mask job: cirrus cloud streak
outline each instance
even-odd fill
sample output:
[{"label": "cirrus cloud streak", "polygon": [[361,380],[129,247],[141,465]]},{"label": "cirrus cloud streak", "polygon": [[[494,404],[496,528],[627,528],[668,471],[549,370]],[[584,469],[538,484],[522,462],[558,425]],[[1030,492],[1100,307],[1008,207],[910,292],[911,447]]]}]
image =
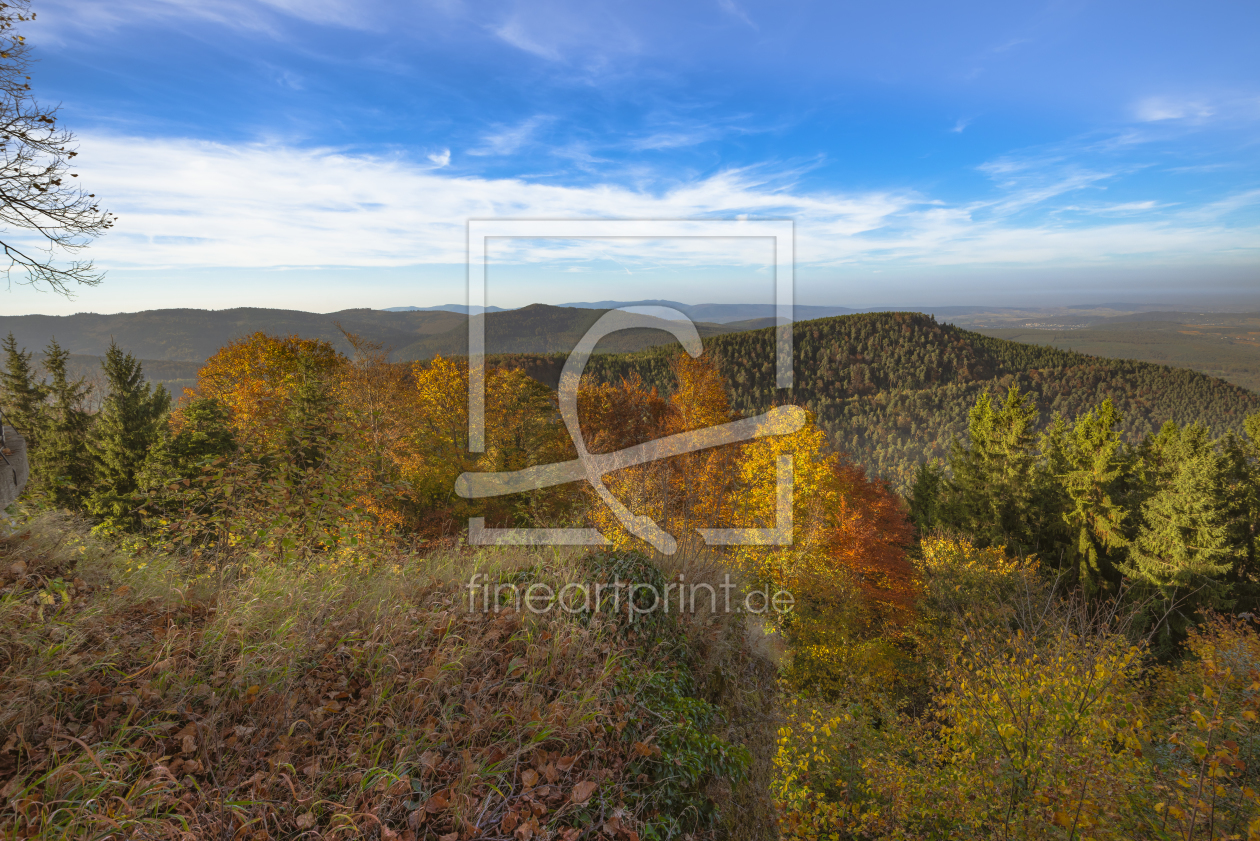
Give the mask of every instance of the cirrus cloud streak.
[{"label": "cirrus cloud streak", "polygon": [[[797,262],[809,266],[873,263],[913,266],[1005,265],[1020,266],[1093,265],[1144,260],[1193,264],[1256,262],[1260,255],[1260,224],[1238,220],[1238,208],[1256,208],[1260,195],[1217,196],[1201,205],[1128,204],[1122,221],[1071,212],[1076,205],[1054,206],[1054,200],[1096,185],[1105,174],[1093,173],[1053,184],[1010,178],[1009,165],[988,168],[996,183],[986,199],[954,204],[910,190],[847,192],[801,189],[794,172],[766,166],[726,170],[689,180],[665,182],[649,188],[608,183],[568,186],[470,174],[401,157],[263,144],[236,146],[186,139],[152,139],[99,135],[83,137],[82,177],[122,218],[116,230],[93,246],[93,256],[101,266],[123,268],[390,266],[463,262],[465,253],[465,221],[470,218],[791,218],[797,222]],[[583,259],[595,254],[633,255],[641,243],[528,243],[497,252],[501,258],[523,261]],[[653,260],[712,264],[715,249],[678,242],[653,250]],[[728,250],[732,262],[763,261],[764,254],[751,247]]]}]

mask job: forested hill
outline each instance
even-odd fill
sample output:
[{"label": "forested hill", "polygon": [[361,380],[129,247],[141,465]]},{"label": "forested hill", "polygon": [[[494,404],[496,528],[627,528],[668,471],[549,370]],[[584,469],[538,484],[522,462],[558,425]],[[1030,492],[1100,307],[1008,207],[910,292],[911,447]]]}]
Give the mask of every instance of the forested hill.
[{"label": "forested hill", "polygon": [[[1110,397],[1123,414],[1125,435],[1133,441],[1167,421],[1204,423],[1215,434],[1241,429],[1245,415],[1260,411],[1260,395],[1195,371],[1135,361],[1106,359],[1073,352],[1003,340],[940,324],[928,315],[892,312],[848,315],[795,324],[795,389],[781,392],[774,387],[773,328],[705,338],[730,386],[732,405],[743,414],[754,414],[778,403],[795,403],[811,410],[837,447],[897,485],[907,484],[920,460],[947,455],[950,443],[965,432],[969,410],[982,391],[1004,392],[1012,382],[1033,395],[1044,426],[1056,412],[1071,417]],[[669,359],[680,350],[677,345],[630,354],[593,356],[587,368],[599,380],[617,379],[633,371],[664,391],[670,390]]]}]

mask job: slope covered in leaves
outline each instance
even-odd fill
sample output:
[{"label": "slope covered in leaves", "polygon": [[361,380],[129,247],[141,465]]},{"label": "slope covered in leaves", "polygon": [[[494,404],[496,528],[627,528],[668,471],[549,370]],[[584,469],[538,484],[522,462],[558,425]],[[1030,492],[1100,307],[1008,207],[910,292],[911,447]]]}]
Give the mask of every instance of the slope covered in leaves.
[{"label": "slope covered in leaves", "polygon": [[[778,404],[793,403],[810,409],[835,446],[875,472],[904,486],[921,460],[945,457],[952,442],[966,431],[968,411],[983,391],[1004,391],[1014,382],[1034,399],[1044,426],[1055,413],[1073,417],[1109,398],[1122,413],[1126,438],[1135,439],[1169,421],[1204,424],[1215,434],[1240,429],[1247,414],[1260,410],[1260,395],[1195,371],[1136,361],[1104,359],[1048,347],[1015,343],[937,323],[932,317],[915,313],[878,313],[841,316],[795,324],[794,389],[775,389],[773,328],[705,338],[728,384],[732,408],[748,416]],[[587,369],[597,381],[616,380],[633,372],[666,393],[672,388],[668,361],[679,352],[677,345],[630,354],[593,356]]]},{"label": "slope covered in leaves", "polygon": [[690,837],[768,837],[773,813],[765,794],[771,745],[755,724],[770,696],[768,667],[745,647],[742,627],[713,616],[628,622],[610,615],[471,608],[466,583],[474,570],[520,584],[566,577],[664,579],[637,556],[525,554],[488,560],[461,550],[366,568],[260,566],[251,570],[206,570],[153,552],[138,558],[87,536],[77,525],[46,515],[0,543],[0,837],[228,839],[252,838],[507,839],[602,837],[612,841]]}]

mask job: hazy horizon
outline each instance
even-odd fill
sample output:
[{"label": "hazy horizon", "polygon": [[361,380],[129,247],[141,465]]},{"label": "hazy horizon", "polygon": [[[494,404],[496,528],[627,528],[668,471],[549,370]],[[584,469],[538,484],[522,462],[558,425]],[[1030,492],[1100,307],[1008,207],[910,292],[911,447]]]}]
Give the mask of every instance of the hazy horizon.
[{"label": "hazy horizon", "polygon": [[[4,313],[141,310],[156,307],[303,306],[311,311],[463,301],[465,226],[469,218],[792,219],[795,226],[798,301],[840,306],[1050,306],[1132,300],[1201,307],[1241,305],[1260,291],[1260,89],[1253,44],[1260,8],[1239,4],[1190,8],[1084,3],[822,6],[801,2],[578,3],[410,4],[394,0],[199,4],[166,0],[37,0],[38,18],[22,28],[33,50],[32,89],[78,137],[77,179],[120,217],[117,226],[83,253],[108,273],[103,285],[66,302],[15,285],[0,300]],[[681,248],[607,241],[503,248],[492,255],[488,302],[515,308],[536,299],[667,298],[723,302],[770,300],[767,251],[754,245]]]}]

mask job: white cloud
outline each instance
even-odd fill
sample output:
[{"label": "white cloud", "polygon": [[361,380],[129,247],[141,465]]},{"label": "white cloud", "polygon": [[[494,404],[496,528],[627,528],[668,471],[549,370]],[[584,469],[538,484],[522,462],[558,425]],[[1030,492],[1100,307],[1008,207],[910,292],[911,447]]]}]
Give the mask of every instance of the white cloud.
[{"label": "white cloud", "polygon": [[721,136],[715,128],[702,128],[693,130],[661,131],[639,138],[631,140],[629,144],[630,148],[641,151],[646,150],[660,150],[689,147],[714,140]]},{"label": "white cloud", "polygon": [[432,153],[427,155],[428,160],[434,163],[439,168],[449,165],[451,158],[451,153],[449,148],[439,153]]},{"label": "white cloud", "polygon": [[[991,171],[1004,175],[1007,193],[993,201],[950,204],[905,191],[829,192],[802,190],[788,175],[763,168],[726,171],[661,189],[636,189],[612,183],[571,186],[453,175],[398,157],[352,155],[335,150],[259,145],[236,147],[194,140],[161,140],[84,135],[82,178],[121,218],[116,229],[93,245],[91,255],[103,268],[292,267],[346,266],[373,267],[460,263],[465,259],[465,219],[503,217],[566,218],[793,218],[797,223],[797,257],[801,265],[876,263],[904,266],[995,265],[1049,266],[1102,264],[1141,257],[1176,262],[1257,261],[1260,227],[1225,224],[1225,215],[1260,201],[1260,192],[1241,193],[1204,205],[1145,215],[1139,202],[1111,207],[1131,214],[1124,221],[1072,222],[1043,214],[1036,222],[1015,223],[1013,213],[1106,176],[1090,173],[1039,182],[1015,161],[995,162]],[[528,261],[588,259],[599,256],[636,260],[637,243],[569,243],[542,248],[527,243],[496,249],[497,257]],[[655,262],[685,265],[729,259],[734,264],[765,259],[756,243],[732,243],[724,250],[682,241],[652,251]]]},{"label": "white cloud", "polygon": [[723,11],[739,20],[756,31],[757,27],[743,8],[736,3],[735,0],[718,0],[718,5]]},{"label": "white cloud", "polygon": [[141,23],[148,25],[193,21],[218,25],[231,29],[262,32],[273,37],[281,37],[284,19],[295,19],[317,24],[364,30],[374,28],[377,19],[372,6],[348,0],[41,0],[37,21],[33,25],[41,44],[74,45],[84,31],[97,34]]},{"label": "white cloud", "polygon": [[502,24],[493,28],[494,34],[507,43],[521,50],[551,61],[559,61],[561,57],[559,50],[553,45],[543,43],[528,31],[526,24],[521,17],[512,17]]},{"label": "white cloud", "polygon": [[501,127],[483,137],[480,146],[469,150],[468,154],[478,156],[500,156],[512,154],[530,142],[539,128],[551,121],[551,118],[543,115],[535,115],[512,127]]},{"label": "white cloud", "polygon": [[1024,44],[1030,43],[1030,38],[1016,37],[1008,40],[998,45],[991,48],[991,52],[996,53],[1004,53]]},{"label": "white cloud", "polygon": [[1007,156],[981,165],[978,169],[993,178],[1005,195],[992,201],[977,203],[976,208],[984,207],[990,212],[999,216],[1008,216],[1045,203],[1061,195],[1088,188],[1096,188],[1103,182],[1116,176],[1118,172],[1090,170],[1057,157],[1029,157]]},{"label": "white cloud", "polygon": [[1088,208],[1081,208],[1086,212],[1097,214],[1128,214],[1144,212],[1167,206],[1153,200],[1127,202]]},{"label": "white cloud", "polygon": [[1134,105],[1134,114],[1137,119],[1144,122],[1154,122],[1170,120],[1180,120],[1203,121],[1213,116],[1216,110],[1213,106],[1201,100],[1182,99],[1166,97],[1147,97]]}]

